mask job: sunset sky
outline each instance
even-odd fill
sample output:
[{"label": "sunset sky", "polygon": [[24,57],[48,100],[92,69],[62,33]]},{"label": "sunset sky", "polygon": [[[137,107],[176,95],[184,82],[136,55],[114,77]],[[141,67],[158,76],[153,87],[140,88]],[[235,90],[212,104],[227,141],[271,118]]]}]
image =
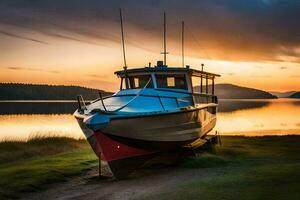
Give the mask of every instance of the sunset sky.
[{"label": "sunset sky", "polygon": [[292,0],[145,0],[106,0],[0,0],[0,82],[42,83],[51,84],[80,85],[114,91],[119,87],[118,80],[112,73],[123,66],[118,8],[122,8],[123,12],[128,66],[130,68],[147,66],[149,62],[154,63],[164,58],[160,53],[163,48],[163,11],[167,13],[167,46],[169,52],[168,61],[168,66],[181,66],[181,21],[184,20],[186,25],[186,63],[193,68],[200,69],[201,63],[205,63],[205,70],[221,74],[218,83],[229,83],[271,91],[277,91],[300,90],[300,1]]}]

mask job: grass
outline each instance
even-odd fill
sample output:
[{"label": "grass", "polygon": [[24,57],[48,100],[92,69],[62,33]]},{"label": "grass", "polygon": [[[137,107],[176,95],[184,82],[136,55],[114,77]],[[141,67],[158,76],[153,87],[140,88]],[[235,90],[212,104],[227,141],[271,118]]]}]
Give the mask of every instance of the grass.
[{"label": "grass", "polygon": [[181,165],[184,167],[191,168],[211,168],[220,166],[224,166],[227,162],[227,160],[219,156],[213,154],[205,153],[195,158],[191,157],[184,159]]},{"label": "grass", "polygon": [[[300,136],[284,136],[280,137],[276,136],[262,137],[232,137],[226,136],[222,138],[222,146],[217,146],[196,157],[185,158],[182,162],[182,167],[188,170],[194,170],[196,175],[200,172],[201,176],[195,176],[190,179],[185,179],[179,182],[175,189],[167,190],[163,193],[152,195],[151,199],[241,199],[249,200],[264,199],[300,199]],[[79,140],[67,138],[48,137],[50,138],[36,137],[24,142],[19,141],[11,142],[0,142],[0,199],[11,198],[17,198],[25,192],[36,191],[46,188],[48,184],[61,182],[69,178],[80,174],[96,166],[98,162],[96,157],[85,140]]]},{"label": "grass", "polygon": [[19,161],[32,158],[37,157],[56,154],[86,147],[89,147],[85,139],[74,139],[66,137],[60,137],[48,135],[46,136],[35,135],[35,136],[30,138],[26,141],[4,141],[0,142],[0,164]]},{"label": "grass", "polygon": [[178,186],[176,191],[168,192],[158,195],[155,199],[243,199],[247,200],[260,199],[300,199],[300,136],[285,136],[281,137],[273,136],[271,137],[223,137],[223,145],[218,147],[210,154],[206,153],[201,156],[184,160],[183,167],[192,168],[198,168],[205,173],[205,177],[195,178],[182,182]]},{"label": "grass", "polygon": [[78,140],[69,138],[49,137],[35,137],[26,142],[18,141],[5,141],[0,143],[0,199],[9,198],[18,198],[22,192],[38,191],[44,188],[47,184],[60,182],[65,180],[68,178],[82,173],[86,170],[90,169],[98,164],[97,159],[85,140]]}]

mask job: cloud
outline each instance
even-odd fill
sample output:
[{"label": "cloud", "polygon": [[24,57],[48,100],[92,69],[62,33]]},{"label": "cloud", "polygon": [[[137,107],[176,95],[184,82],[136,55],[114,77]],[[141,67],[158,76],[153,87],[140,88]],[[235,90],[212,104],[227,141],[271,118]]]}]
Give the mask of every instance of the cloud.
[{"label": "cloud", "polygon": [[288,77],[295,78],[300,78],[300,75],[291,75]]},{"label": "cloud", "polygon": [[4,31],[0,30],[0,34],[6,35],[7,36],[16,38],[25,40],[38,43],[43,44],[50,44],[44,41],[39,40],[28,37],[22,36],[12,33],[11,33]]},{"label": "cloud", "polygon": [[16,67],[6,67],[7,69],[16,70],[24,70],[24,68]]},{"label": "cloud", "polygon": [[[162,14],[165,9],[167,13],[168,47],[171,54],[180,54],[180,23],[183,18],[186,23],[186,48],[189,56],[202,57],[207,57],[215,59],[255,61],[260,60],[286,61],[300,62],[300,55],[298,50],[300,46],[300,28],[298,20],[300,16],[300,1],[258,0],[200,0],[173,0],[171,4],[169,0],[147,0],[143,1],[129,0],[114,0],[110,1],[98,0],[76,1],[43,0],[37,1],[17,0],[13,1],[5,0],[0,3],[0,24],[8,25],[26,29],[62,39],[95,44],[105,41],[120,43],[120,32],[118,14],[118,8],[123,8],[126,43],[144,49],[155,52],[160,52],[162,37]],[[15,32],[11,32],[13,36],[25,39]],[[25,38],[32,41],[37,40],[32,38]]]},{"label": "cloud", "polygon": [[45,33],[46,35],[62,39],[70,40],[78,42],[86,43],[95,45],[99,45],[96,43],[85,40],[69,36],[68,36],[61,34],[55,33],[51,33],[47,32],[49,33]]},{"label": "cloud", "polygon": [[102,79],[106,77],[107,76],[95,74],[89,74],[86,76],[90,77]]},{"label": "cloud", "polygon": [[49,73],[53,73],[57,74],[61,72],[54,70],[40,69],[28,67],[6,67],[6,69],[15,70],[19,70],[30,71],[45,72]]},{"label": "cloud", "polygon": [[250,77],[257,78],[270,78],[273,76],[269,75],[261,75],[254,74],[250,75]]}]

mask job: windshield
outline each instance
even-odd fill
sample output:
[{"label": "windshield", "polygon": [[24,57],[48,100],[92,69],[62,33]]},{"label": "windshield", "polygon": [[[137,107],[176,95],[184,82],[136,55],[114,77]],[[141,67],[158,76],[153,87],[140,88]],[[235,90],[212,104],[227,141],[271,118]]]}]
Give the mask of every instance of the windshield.
[{"label": "windshield", "polygon": [[[151,75],[141,75],[137,76],[129,76],[128,79],[128,86],[129,88],[127,89],[135,89],[144,88],[146,86],[148,88],[153,88],[153,83],[151,77]],[[126,83],[122,84],[124,89],[125,89],[125,84]],[[126,79],[122,80],[125,81],[125,80]],[[150,83],[149,81],[150,79]],[[147,84],[148,82],[148,86]]]},{"label": "windshield", "polygon": [[187,87],[186,78],[184,74],[180,74],[176,75],[156,75],[157,87],[160,88],[165,88],[182,89],[187,90]]}]

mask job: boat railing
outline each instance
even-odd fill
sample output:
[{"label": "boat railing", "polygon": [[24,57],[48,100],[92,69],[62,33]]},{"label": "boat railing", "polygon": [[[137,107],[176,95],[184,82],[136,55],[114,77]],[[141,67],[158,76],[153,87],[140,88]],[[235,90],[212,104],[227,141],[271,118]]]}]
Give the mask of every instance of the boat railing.
[{"label": "boat railing", "polygon": [[82,112],[87,109],[86,106],[86,104],[84,100],[82,95],[78,95],[77,98],[78,105],[78,109],[81,113]]},{"label": "boat railing", "polygon": [[213,103],[218,104],[218,99],[216,95],[209,94],[203,93],[195,93],[191,94],[193,95],[194,102],[197,103]]},{"label": "boat railing", "polygon": [[106,112],[107,112],[106,106],[105,106],[102,94],[99,90],[99,96],[103,107]]},{"label": "boat railing", "polygon": [[[101,97],[97,99],[91,102],[91,103],[95,103],[96,102],[101,101],[102,106],[104,109],[105,110],[98,109],[94,109],[94,111],[98,111],[110,113],[116,112],[128,106],[128,104],[133,102],[133,100],[135,100],[137,96],[140,96],[154,98],[158,98],[158,99],[163,110],[166,110],[164,104],[163,106],[162,98],[174,99],[176,103],[177,107],[179,107],[179,104],[180,98],[168,96],[158,95],[140,94],[123,94],[113,95],[102,97],[102,95],[99,91],[99,96]],[[124,97],[131,97],[129,96],[135,97],[132,99],[126,104],[115,110],[111,111],[107,110],[107,108],[104,103],[104,100],[109,98]]]},{"label": "boat railing", "polygon": [[[98,101],[102,101],[101,102],[103,109],[99,108],[92,110],[111,114],[121,110],[137,99],[137,97],[141,96],[146,97],[158,98],[160,104],[163,110],[165,111],[166,109],[163,103],[162,99],[166,98],[170,99],[174,99],[178,108],[180,107],[179,101],[183,101],[183,97],[166,96],[162,95],[158,95],[142,94],[142,92],[147,86],[151,80],[151,78],[150,78],[146,85],[136,94],[122,94],[112,95],[104,97],[102,95],[100,91],[99,94],[99,98],[92,102],[93,103]],[[188,92],[176,91],[164,89],[157,89],[155,90],[168,91],[178,93],[182,93],[190,95],[192,103],[194,104],[205,103],[216,103],[217,105],[218,101],[217,96],[211,94],[201,93],[192,93]],[[127,96],[132,96],[133,98],[128,102],[122,106],[114,110],[108,110],[106,106],[105,105],[104,100],[108,98],[125,97]],[[86,106],[83,99],[81,95],[80,94],[78,98],[79,110],[86,109]]]},{"label": "boat railing", "polygon": [[[138,96],[154,98],[158,98],[160,104],[163,110],[166,110],[164,105],[162,99],[173,99],[175,102],[177,107],[180,107],[179,101],[185,101],[181,99],[183,98],[181,97],[168,96],[160,95],[154,95],[138,93],[139,94],[124,94],[114,95],[101,98],[103,99],[99,99],[96,101],[101,101],[102,107],[105,109],[100,111],[104,112],[108,112],[113,113],[111,112],[116,112],[124,108],[134,101],[137,97]],[[135,97],[129,101],[129,102],[117,109],[113,111],[108,111],[104,104],[103,100],[105,99],[108,98],[125,97],[129,97],[130,96]],[[217,105],[218,101],[217,96],[209,94],[199,93],[188,93],[186,94],[190,94],[193,99],[194,103],[216,103]]]},{"label": "boat railing", "polygon": [[170,92],[176,93],[185,94],[189,95],[196,100],[201,100],[196,102],[197,103],[218,103],[218,99],[216,95],[207,93],[203,93],[191,92],[183,91],[173,90],[165,88],[156,88],[155,90],[159,91]]}]

